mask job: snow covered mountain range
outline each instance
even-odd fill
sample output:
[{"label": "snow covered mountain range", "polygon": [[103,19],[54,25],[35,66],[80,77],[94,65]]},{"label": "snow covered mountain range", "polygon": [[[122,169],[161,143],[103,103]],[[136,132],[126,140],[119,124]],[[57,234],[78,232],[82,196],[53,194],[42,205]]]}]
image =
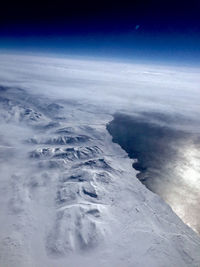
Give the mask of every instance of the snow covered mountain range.
[{"label": "snow covered mountain range", "polygon": [[[14,80],[7,82],[2,78],[8,70],[2,71],[2,66],[1,73],[0,102],[0,170],[0,200],[1,204],[0,215],[0,267],[39,267],[47,266],[51,267],[86,266],[109,267],[113,266],[124,267],[134,266],[151,267],[200,266],[200,237],[180,219],[164,201],[157,195],[148,190],[136,177],[137,172],[131,167],[133,162],[119,145],[112,143],[112,138],[106,130],[106,124],[113,119],[111,114],[97,105],[75,99],[52,95],[42,91],[42,82],[40,91],[22,85],[28,76],[18,77],[22,86]],[[42,76],[43,81],[50,82]],[[50,74],[49,79],[53,79]]]}]

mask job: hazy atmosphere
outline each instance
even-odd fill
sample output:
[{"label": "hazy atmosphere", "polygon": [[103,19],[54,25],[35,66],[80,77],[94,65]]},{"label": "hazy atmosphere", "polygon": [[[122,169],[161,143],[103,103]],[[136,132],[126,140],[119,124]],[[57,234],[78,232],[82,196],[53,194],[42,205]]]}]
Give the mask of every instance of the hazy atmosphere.
[{"label": "hazy atmosphere", "polygon": [[123,267],[200,266],[200,107],[200,53],[199,46],[200,42],[199,1],[192,0],[189,4],[169,1],[161,3],[157,1],[126,3],[92,3],[88,1],[74,4],[63,1],[44,3],[31,2],[24,4],[3,5],[0,21],[0,173],[0,267],[27,267],[42,266],[77,267],[81,266],[94,267]]}]

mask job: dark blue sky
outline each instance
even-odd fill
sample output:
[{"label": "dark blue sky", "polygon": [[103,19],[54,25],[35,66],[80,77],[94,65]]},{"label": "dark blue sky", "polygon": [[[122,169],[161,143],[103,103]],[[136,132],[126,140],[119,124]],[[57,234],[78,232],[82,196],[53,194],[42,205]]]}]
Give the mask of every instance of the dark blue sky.
[{"label": "dark blue sky", "polygon": [[1,6],[0,21],[0,48],[16,48],[24,50],[36,50],[53,52],[83,54],[102,56],[137,57],[143,59],[160,59],[193,61],[197,62],[200,58],[200,1],[196,0],[185,1],[134,1],[130,2],[122,1],[70,1],[72,2],[58,0],[39,3],[36,1],[28,1],[25,3],[18,1],[5,3]]}]

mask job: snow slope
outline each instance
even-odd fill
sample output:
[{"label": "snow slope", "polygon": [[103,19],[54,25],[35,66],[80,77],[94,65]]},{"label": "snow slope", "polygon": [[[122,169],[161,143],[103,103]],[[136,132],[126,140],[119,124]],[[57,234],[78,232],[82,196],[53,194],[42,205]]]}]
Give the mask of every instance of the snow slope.
[{"label": "snow slope", "polygon": [[96,105],[65,98],[61,99],[54,96],[47,96],[47,92],[39,94],[33,93],[32,89],[16,86],[14,79],[12,85],[4,82],[0,88],[0,119],[1,123],[0,134],[0,200],[1,204],[0,215],[0,267],[38,267],[48,266],[52,267],[83,266],[109,267],[114,266],[124,267],[133,266],[151,267],[200,266],[200,237],[182,222],[162,199],[145,188],[136,177],[136,173],[132,167],[132,162],[127,155],[118,145],[113,143],[111,137],[106,130],[106,125],[112,118],[105,110]]}]

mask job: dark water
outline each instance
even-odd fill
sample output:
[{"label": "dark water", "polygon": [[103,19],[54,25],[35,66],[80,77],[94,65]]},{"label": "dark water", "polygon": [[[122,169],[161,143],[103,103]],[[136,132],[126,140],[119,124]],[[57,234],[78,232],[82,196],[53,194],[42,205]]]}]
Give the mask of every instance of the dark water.
[{"label": "dark water", "polygon": [[[182,218],[184,222],[191,226],[195,230],[200,232],[200,205],[200,153],[199,138],[196,134],[175,128],[177,118],[168,116],[164,114],[154,113],[144,113],[139,116],[131,116],[123,114],[115,114],[113,120],[107,125],[107,129],[112,136],[114,142],[118,143],[128,154],[130,158],[137,159],[137,162],[133,163],[133,167],[138,171],[137,178],[148,188],[152,191],[160,195],[165,201],[169,203],[176,213]],[[178,121],[183,120],[183,123],[188,123],[182,118]]]}]

